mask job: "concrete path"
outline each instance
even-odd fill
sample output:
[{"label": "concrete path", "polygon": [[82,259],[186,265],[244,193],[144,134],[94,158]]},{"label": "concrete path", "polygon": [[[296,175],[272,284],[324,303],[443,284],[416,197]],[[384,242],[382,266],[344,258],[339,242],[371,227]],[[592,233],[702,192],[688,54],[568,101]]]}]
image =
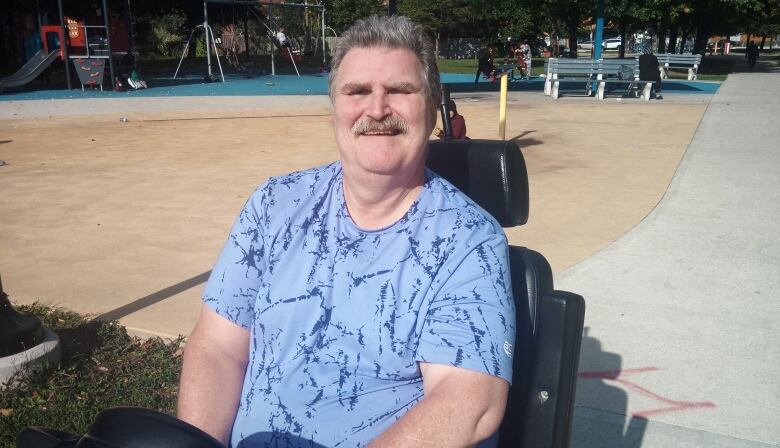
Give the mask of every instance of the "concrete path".
[{"label": "concrete path", "polygon": [[778,446],[780,439],[780,241],[778,234],[780,218],[780,130],[777,119],[780,108],[780,73],[732,74],[713,98],[663,200],[649,216],[624,237],[597,254],[557,275],[556,287],[584,294],[587,302],[586,331],[582,349],[573,440],[575,447],[750,447]]}]

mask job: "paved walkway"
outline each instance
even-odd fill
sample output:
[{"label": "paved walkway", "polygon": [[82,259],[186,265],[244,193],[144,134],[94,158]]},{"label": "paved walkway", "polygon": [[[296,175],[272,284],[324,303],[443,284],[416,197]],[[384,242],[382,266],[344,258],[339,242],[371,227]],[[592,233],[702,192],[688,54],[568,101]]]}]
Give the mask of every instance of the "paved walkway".
[{"label": "paved walkway", "polygon": [[732,74],[713,98],[665,196],[655,210],[632,231],[606,249],[558,275],[556,287],[581,293],[587,300],[586,333],[583,343],[573,439],[575,447],[762,447],[780,444],[780,271],[780,241],[777,228],[780,221],[780,130],[777,119],[780,108],[780,73]]}]

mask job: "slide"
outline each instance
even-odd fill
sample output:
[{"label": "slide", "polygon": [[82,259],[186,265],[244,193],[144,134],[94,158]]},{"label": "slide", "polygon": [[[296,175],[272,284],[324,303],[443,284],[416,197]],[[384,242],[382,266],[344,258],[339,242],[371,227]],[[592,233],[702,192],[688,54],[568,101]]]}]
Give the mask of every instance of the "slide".
[{"label": "slide", "polygon": [[45,49],[41,49],[15,73],[7,77],[0,78],[0,91],[6,88],[20,86],[29,83],[39,75],[55,60],[60,57],[60,51],[55,51],[50,53]]}]

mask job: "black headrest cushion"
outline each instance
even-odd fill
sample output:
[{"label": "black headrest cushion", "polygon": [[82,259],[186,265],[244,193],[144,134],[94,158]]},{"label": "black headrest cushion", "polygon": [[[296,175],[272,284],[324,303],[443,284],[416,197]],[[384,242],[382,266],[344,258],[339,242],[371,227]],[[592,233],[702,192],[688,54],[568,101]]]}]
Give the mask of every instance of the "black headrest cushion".
[{"label": "black headrest cushion", "polygon": [[427,163],[428,167],[458,188],[494,217],[504,227],[512,227],[527,223],[529,208],[529,196],[527,172],[523,156],[516,144],[510,141],[478,140],[442,140],[430,142]]}]

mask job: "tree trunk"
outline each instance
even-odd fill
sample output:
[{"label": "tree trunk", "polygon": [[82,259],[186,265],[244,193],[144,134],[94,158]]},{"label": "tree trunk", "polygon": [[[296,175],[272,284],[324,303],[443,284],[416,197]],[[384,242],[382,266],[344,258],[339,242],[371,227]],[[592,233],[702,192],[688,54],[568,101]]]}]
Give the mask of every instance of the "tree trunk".
[{"label": "tree trunk", "polygon": [[[683,34],[682,34],[680,46],[678,53],[682,54],[684,51],[685,45],[689,37],[690,33],[693,30],[684,30]],[[705,45],[706,47],[706,42]]]},{"label": "tree trunk", "polygon": [[656,53],[664,53],[666,49],[666,40],[667,34],[666,34],[669,29],[669,16],[668,11],[663,14],[661,21],[658,26],[656,34],[657,42]]},{"label": "tree trunk", "polygon": [[619,30],[621,42],[620,46],[618,48],[618,58],[624,58],[625,54],[627,41],[626,36],[627,34],[625,22],[622,20],[619,26]]},{"label": "tree trunk", "polygon": [[550,40],[550,44],[552,51],[552,57],[560,57],[559,47],[557,27],[555,23],[551,24]]},{"label": "tree trunk", "polygon": [[577,8],[573,6],[567,18],[567,29],[569,36],[568,43],[570,55],[570,58],[577,58],[577,34],[579,26],[579,17],[577,13],[576,14]]},{"label": "tree trunk", "polygon": [[710,22],[708,14],[708,10],[706,2],[702,1],[694,1],[694,16],[696,32],[696,35],[692,52],[704,55],[706,48],[708,39],[711,33],[710,26]]},{"label": "tree trunk", "polygon": [[669,42],[665,52],[672,54],[676,53],[676,44],[678,36],[679,31],[679,27],[677,23],[673,23],[670,28],[669,33]]},{"label": "tree trunk", "polygon": [[764,48],[767,36],[764,33],[762,36],[761,42],[759,48],[762,52],[764,49]]}]

